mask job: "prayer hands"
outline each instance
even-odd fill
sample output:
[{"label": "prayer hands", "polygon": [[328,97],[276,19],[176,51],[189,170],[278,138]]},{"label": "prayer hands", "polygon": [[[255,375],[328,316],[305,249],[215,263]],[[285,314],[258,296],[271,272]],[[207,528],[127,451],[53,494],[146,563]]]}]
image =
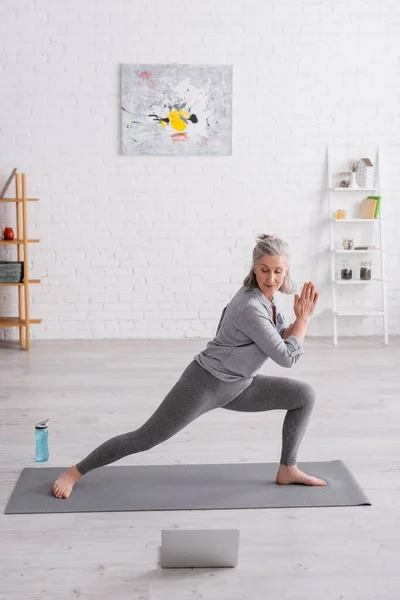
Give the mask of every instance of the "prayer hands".
[{"label": "prayer hands", "polygon": [[300,296],[297,294],[295,294],[294,301],[294,311],[296,318],[300,318],[307,319],[312,315],[315,309],[319,296],[318,292],[315,291],[315,287],[312,282],[304,283]]}]

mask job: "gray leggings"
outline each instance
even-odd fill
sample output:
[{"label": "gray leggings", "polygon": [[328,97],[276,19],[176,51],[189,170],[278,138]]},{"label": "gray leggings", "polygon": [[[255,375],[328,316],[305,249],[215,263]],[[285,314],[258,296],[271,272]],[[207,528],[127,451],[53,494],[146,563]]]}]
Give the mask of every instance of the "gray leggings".
[{"label": "gray leggings", "polygon": [[315,393],[312,387],[305,383],[288,378],[257,375],[253,380],[245,379],[234,382],[224,382],[216,378],[193,360],[184,371],[180,378],[151,417],[140,427],[134,431],[122,434],[112,438],[98,447],[76,465],[82,475],[94,469],[116,461],[126,456],[147,450],[169,439],[197,418],[209,411],[219,408],[242,412],[259,412],[280,409],[287,410],[283,425],[281,465],[295,465],[298,449],[308,424],[315,400]]}]

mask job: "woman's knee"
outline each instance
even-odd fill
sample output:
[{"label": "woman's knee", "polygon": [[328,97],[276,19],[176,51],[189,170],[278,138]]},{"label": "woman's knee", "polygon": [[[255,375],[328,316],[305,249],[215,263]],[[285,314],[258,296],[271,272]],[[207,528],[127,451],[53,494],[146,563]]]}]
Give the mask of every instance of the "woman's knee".
[{"label": "woman's knee", "polygon": [[316,400],[316,393],[314,388],[310,384],[303,382],[301,382],[300,389],[300,395],[302,399],[302,402],[303,406],[306,405],[310,407],[311,409],[314,405]]}]

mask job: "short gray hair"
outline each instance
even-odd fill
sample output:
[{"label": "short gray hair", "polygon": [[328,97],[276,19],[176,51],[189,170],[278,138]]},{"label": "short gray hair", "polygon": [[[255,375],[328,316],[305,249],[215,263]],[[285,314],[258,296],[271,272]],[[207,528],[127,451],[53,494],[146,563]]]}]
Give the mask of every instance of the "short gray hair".
[{"label": "short gray hair", "polygon": [[[263,255],[278,255],[284,258],[286,266],[289,267],[289,262],[290,252],[289,245],[282,239],[273,235],[259,234],[256,241],[256,245],[253,250],[252,259],[252,266],[243,283],[249,289],[257,288],[258,286],[256,277],[253,268],[258,262]],[[289,275],[289,268],[287,269],[284,281],[279,291],[288,294],[293,294],[295,290],[295,286]]]}]

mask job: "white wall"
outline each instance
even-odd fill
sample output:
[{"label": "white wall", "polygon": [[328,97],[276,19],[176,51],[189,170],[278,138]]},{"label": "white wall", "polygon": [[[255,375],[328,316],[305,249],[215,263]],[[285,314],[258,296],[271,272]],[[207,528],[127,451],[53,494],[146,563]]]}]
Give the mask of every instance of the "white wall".
[{"label": "white wall", "polygon": [[[42,284],[32,289],[33,316],[43,317],[43,325],[32,327],[35,338],[146,338],[207,337],[213,334],[221,310],[240,285],[248,269],[255,234],[262,231],[279,234],[291,243],[293,251],[292,275],[297,283],[312,279],[321,291],[321,300],[309,333],[316,335],[331,335],[327,215],[325,200],[326,144],[378,144],[385,149],[386,180],[384,194],[390,333],[400,334],[400,293],[397,225],[399,221],[400,155],[400,73],[398,59],[400,6],[397,0],[369,1],[361,0],[232,1],[44,0],[3,0],[0,6],[1,83],[0,184],[14,165],[27,174],[29,196],[40,196],[40,203],[29,206],[31,237],[41,237],[41,244],[31,248],[32,276],[41,277]],[[164,63],[233,64],[234,80],[233,157],[129,157],[120,155],[119,70],[120,63]],[[339,334],[381,334],[381,320],[341,320]],[[15,289],[0,288],[0,315],[15,314]],[[13,205],[1,205],[0,225],[13,224]],[[377,287],[361,292],[376,300]],[[0,259],[16,256],[2,247]],[[359,294],[349,297],[351,305],[363,301]],[[291,298],[282,299],[290,315]],[[15,330],[7,330],[0,335],[16,336]]]}]

